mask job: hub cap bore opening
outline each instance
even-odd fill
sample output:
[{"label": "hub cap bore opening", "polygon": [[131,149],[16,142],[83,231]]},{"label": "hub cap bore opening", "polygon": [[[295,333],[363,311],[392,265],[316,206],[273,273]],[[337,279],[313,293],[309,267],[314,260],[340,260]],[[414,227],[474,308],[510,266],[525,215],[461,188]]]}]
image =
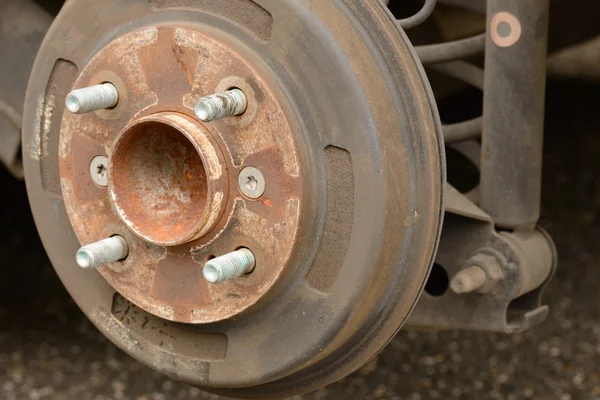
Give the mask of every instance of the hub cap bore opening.
[{"label": "hub cap bore opening", "polygon": [[158,121],[146,121],[126,129],[116,143],[110,165],[111,191],[118,213],[129,227],[141,236],[156,243],[184,242],[193,239],[206,209],[208,190],[207,173],[201,156],[194,145],[183,132],[172,126]]}]

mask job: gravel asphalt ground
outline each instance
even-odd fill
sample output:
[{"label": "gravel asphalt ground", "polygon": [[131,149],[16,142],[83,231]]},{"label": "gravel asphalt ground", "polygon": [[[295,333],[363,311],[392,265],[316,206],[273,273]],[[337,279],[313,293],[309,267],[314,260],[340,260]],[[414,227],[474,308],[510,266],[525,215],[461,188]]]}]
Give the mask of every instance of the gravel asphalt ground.
[{"label": "gravel asphalt ground", "polygon": [[[369,364],[351,376],[325,389],[296,399],[499,399],[600,399],[600,173],[600,114],[597,101],[600,88],[572,82],[553,82],[549,88],[542,226],[552,234],[559,250],[560,264],[556,277],[548,287],[546,299],[551,308],[550,316],[544,324],[523,334],[507,335],[458,331],[428,332],[403,331]],[[0,175],[1,190],[0,265],[0,399],[131,399],[135,400],[188,399],[222,399],[163,376],[136,362],[99,334],[72,302],[51,268],[40,243],[29,212],[23,183],[14,180],[3,171]]]}]

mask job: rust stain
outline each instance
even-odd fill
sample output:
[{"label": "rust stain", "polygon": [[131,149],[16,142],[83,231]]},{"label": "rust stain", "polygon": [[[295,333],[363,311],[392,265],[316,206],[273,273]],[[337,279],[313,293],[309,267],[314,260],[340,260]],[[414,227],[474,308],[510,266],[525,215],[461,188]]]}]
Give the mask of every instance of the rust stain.
[{"label": "rust stain", "polygon": [[[302,185],[298,153],[290,125],[276,98],[261,76],[239,55],[218,41],[182,27],[148,27],[120,37],[100,51],[82,72],[75,85],[84,87],[99,76],[113,76],[127,97],[116,109],[82,115],[65,114],[62,121],[60,143],[61,154],[60,175],[69,217],[81,242],[90,243],[114,234],[123,235],[131,246],[127,260],[100,268],[100,273],[125,298],[154,315],[177,322],[206,323],[223,320],[243,312],[260,300],[285,272],[300,228]],[[239,87],[248,94],[250,105],[245,115],[203,125],[194,118],[192,107],[198,98],[229,84]],[[209,256],[224,254],[240,247],[250,247],[257,257],[257,268],[252,274],[220,285],[209,285],[202,279],[202,266]],[[236,183],[240,169],[249,165],[259,168],[268,180],[266,195],[259,201],[243,200]],[[99,154],[109,156],[109,188],[99,188],[87,177],[91,157]]]},{"label": "rust stain", "polygon": [[[147,240],[160,245],[177,245],[196,239],[217,221],[223,208],[220,204],[215,206],[214,201],[222,202],[226,200],[223,196],[215,196],[214,192],[226,190],[228,182],[223,174],[223,167],[212,142],[204,136],[209,134],[197,123],[191,123],[188,119],[171,112],[164,112],[140,119],[127,126],[115,142],[109,164],[109,184],[112,198],[123,221],[133,230]],[[205,162],[209,153],[212,162]]]}]

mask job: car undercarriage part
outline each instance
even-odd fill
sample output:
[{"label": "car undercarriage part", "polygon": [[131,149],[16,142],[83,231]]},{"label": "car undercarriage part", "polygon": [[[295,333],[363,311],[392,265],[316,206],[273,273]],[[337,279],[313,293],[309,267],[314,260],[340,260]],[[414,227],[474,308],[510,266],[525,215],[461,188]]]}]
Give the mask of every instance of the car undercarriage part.
[{"label": "car undercarriage part", "polygon": [[[540,303],[541,290],[555,268],[556,255],[550,238],[536,226],[538,216],[543,76],[536,77],[524,87],[500,84],[512,73],[543,73],[548,1],[488,0],[489,31],[472,37],[413,47],[401,27],[410,28],[427,19],[437,2],[427,0],[416,16],[398,21],[381,0],[299,1],[261,0],[123,0],[69,0],[55,20],[38,55],[28,87],[23,128],[23,157],[30,202],[43,242],[59,276],[81,309],[108,338],[135,358],[164,373],[216,393],[247,398],[279,398],[318,389],[351,373],[377,354],[403,325],[427,328],[461,328],[513,332],[541,323],[549,310]],[[441,125],[426,70],[467,82],[485,93],[484,115],[462,122]],[[482,171],[479,185],[462,192],[446,182],[445,145],[467,158]],[[492,188],[484,182],[495,169],[509,180],[516,176],[505,164],[520,168],[517,155],[530,157],[526,175]],[[520,127],[513,142],[494,145],[507,126]],[[485,14],[480,2],[449,0],[438,2],[466,7]],[[521,215],[510,213],[520,202],[528,202]],[[525,90],[527,105],[513,99]],[[476,63],[485,50],[485,69]],[[494,190],[501,199],[489,200]]]},{"label": "car undercarriage part", "polygon": [[[490,32],[485,52],[484,117],[482,140],[481,184],[480,201],[482,209],[492,217],[496,225],[504,229],[521,230],[532,230],[540,217],[543,133],[545,98],[548,19],[549,0],[533,0],[525,2],[518,0],[488,0],[488,24]],[[522,26],[527,26],[525,33]]]},{"label": "car undercarriage part", "polygon": [[[443,44],[424,46],[436,52],[419,53],[428,69],[465,82],[484,91],[483,116],[444,126],[444,139],[449,146],[471,160],[480,172],[479,184],[462,193],[449,184],[446,194],[446,214],[441,242],[427,288],[408,322],[408,326],[428,328],[455,328],[509,332],[522,331],[542,322],[547,317],[548,307],[541,304],[542,289],[556,267],[557,256],[553,243],[547,234],[537,227],[541,198],[541,174],[545,85],[545,72],[549,2],[545,0],[526,2],[514,0],[487,0],[487,33]],[[485,69],[459,58],[485,52]]]},{"label": "car undercarriage part", "polygon": [[36,61],[29,86],[23,132],[26,179],[35,218],[52,263],[76,302],[106,336],[139,360],[167,374],[213,392],[244,397],[277,398],[316,389],[349,374],[372,358],[402,326],[423,290],[438,244],[442,221],[445,174],[441,128],[429,83],[408,41],[387,9],[377,1],[211,1],[131,0],[122,2],[69,0],[52,26]]},{"label": "car undercarriage part", "polygon": [[0,52],[2,56],[0,68],[0,162],[16,177],[23,178],[23,164],[21,156],[21,123],[23,116],[23,107],[29,76],[38,50],[46,33],[52,22],[52,17],[46,13],[43,9],[31,0],[0,0]]}]

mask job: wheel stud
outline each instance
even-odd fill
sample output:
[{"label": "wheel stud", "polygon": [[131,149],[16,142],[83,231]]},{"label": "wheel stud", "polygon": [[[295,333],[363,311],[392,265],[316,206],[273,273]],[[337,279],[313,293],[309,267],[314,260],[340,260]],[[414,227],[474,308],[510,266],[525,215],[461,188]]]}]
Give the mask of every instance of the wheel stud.
[{"label": "wheel stud", "polygon": [[204,122],[208,122],[229,117],[241,115],[246,111],[247,105],[247,99],[245,94],[239,89],[231,89],[222,93],[218,93],[199,99],[195,106],[195,114],[198,119]]},{"label": "wheel stud", "polygon": [[487,282],[487,276],[484,270],[479,266],[472,266],[467,268],[466,268],[457,273],[451,281],[450,286],[453,292],[459,294],[470,293],[479,289]]},{"label": "wheel stud", "polygon": [[128,255],[128,243],[122,236],[116,235],[109,238],[81,247],[76,254],[76,261],[79,266],[83,268],[97,268],[110,263],[125,259]]},{"label": "wheel stud", "polygon": [[203,274],[206,280],[210,283],[216,284],[225,282],[252,272],[254,270],[256,262],[254,254],[248,249],[244,248],[210,260],[206,263],[203,270]]},{"label": "wheel stud", "polygon": [[66,106],[69,111],[75,114],[82,114],[90,112],[114,107],[118,104],[119,96],[117,88],[111,83],[102,84],[74,90],[68,94],[66,101]]}]

